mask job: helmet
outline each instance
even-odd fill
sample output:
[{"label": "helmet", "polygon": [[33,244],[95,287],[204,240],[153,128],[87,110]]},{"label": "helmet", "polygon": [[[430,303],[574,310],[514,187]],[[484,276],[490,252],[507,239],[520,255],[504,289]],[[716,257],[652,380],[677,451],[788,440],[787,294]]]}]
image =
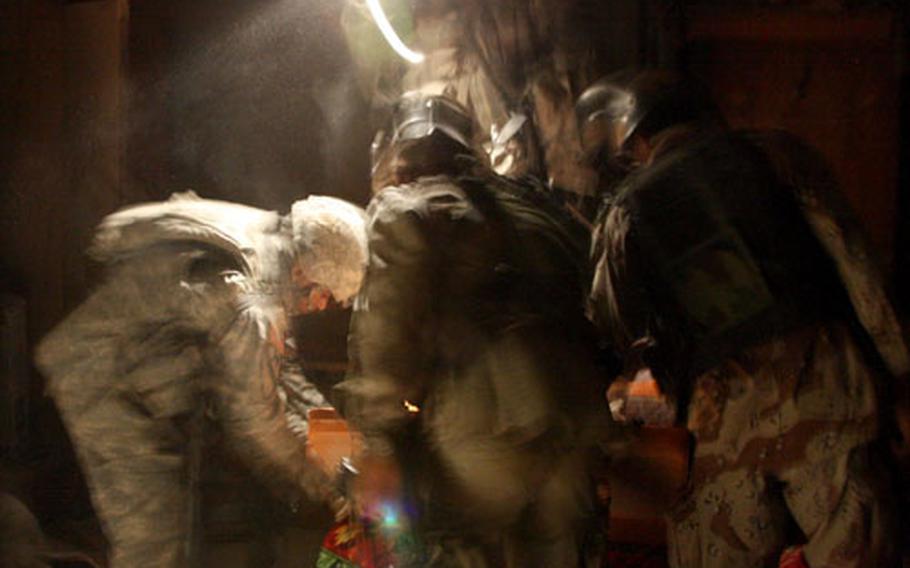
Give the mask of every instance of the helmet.
[{"label": "helmet", "polygon": [[371,151],[372,170],[375,190],[377,179],[380,186],[396,177],[393,169],[420,171],[431,174],[454,168],[453,156],[481,153],[475,149],[474,139],[476,130],[474,120],[470,112],[460,104],[448,97],[417,92],[410,92],[402,96],[393,108],[388,132],[379,131],[373,141]]},{"label": "helmet", "polygon": [[456,101],[442,95],[429,95],[417,92],[404,94],[394,108],[392,120],[392,144],[408,140],[413,140],[431,136],[438,132],[452,139],[466,148],[473,147],[474,122],[470,112]]},{"label": "helmet", "polygon": [[577,124],[585,157],[589,162],[598,158],[602,150],[606,150],[609,156],[617,156],[621,151],[622,147],[631,135],[635,125],[631,121],[635,108],[635,96],[621,84],[605,77],[592,85],[581,94],[576,103],[575,108]]},{"label": "helmet", "polygon": [[708,93],[699,83],[668,71],[649,70],[637,73],[629,79],[615,78],[605,78],[598,81],[583,92],[576,104],[576,116],[586,157],[595,159],[605,149],[609,157],[614,157],[621,153],[631,137],[635,134],[649,137],[669,127],[690,123],[721,120],[715,104]]},{"label": "helmet", "polygon": [[306,199],[293,203],[291,211],[291,219],[294,245],[302,268],[309,279],[328,288],[337,302],[344,303],[350,300],[358,293],[365,271],[368,258],[366,229],[367,216],[362,208],[340,199],[324,196],[311,196]]}]

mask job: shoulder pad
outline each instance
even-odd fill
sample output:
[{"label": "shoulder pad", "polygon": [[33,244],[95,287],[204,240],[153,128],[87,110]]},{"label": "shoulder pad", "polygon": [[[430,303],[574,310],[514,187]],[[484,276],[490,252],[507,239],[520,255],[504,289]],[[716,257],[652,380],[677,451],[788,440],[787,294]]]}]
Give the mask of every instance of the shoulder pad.
[{"label": "shoulder pad", "polygon": [[96,232],[88,254],[104,263],[132,255],[148,247],[177,242],[197,243],[218,249],[237,258],[246,271],[255,273],[257,269],[256,249],[262,241],[262,235],[279,232],[281,218],[277,213],[228,202],[204,199],[177,193],[170,200],[127,207],[104,218]]}]

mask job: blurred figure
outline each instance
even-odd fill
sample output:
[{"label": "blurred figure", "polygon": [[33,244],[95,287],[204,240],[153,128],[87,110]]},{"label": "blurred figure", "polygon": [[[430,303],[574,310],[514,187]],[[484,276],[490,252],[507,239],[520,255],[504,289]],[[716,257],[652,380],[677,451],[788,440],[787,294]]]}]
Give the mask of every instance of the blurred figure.
[{"label": "blurred figure", "polygon": [[305,498],[340,507],[341,499],[326,474],[306,456],[306,409],[326,405],[322,396],[295,368],[293,346],[287,342],[289,316],[324,309],[331,300],[346,302],[358,291],[366,260],[365,216],[360,208],[335,198],[314,196],[295,203],[287,216],[231,203],[201,199],[185,193],[165,202],[131,207],[106,217],[97,230],[90,253],[108,267],[106,278],[94,293],[43,340],[36,359],[72,438],[109,543],[111,567],[202,566],[201,543],[200,476],[214,439],[291,505]]},{"label": "blurred figure", "polygon": [[72,547],[46,536],[40,528],[38,521],[32,513],[19,499],[8,493],[0,491],[0,566],[7,568],[54,568],[60,566],[71,568],[98,568],[97,564],[86,554]]},{"label": "blurred figure", "polygon": [[346,416],[365,435],[367,448],[361,485],[367,511],[393,504],[407,512],[426,553],[408,566],[576,566],[594,561],[580,552],[593,533],[594,505],[590,472],[597,445],[611,428],[602,375],[595,362],[595,335],[584,315],[587,232],[529,181],[514,181],[499,177],[478,161],[471,116],[455,102],[438,96],[407,95],[397,104],[388,138],[374,144],[374,198],[368,209],[370,257],[364,288],[356,301],[349,346],[355,370],[341,388]]},{"label": "blurred figure", "polygon": [[[646,163],[654,153],[647,141],[668,147],[682,136],[695,137],[723,127],[723,121],[710,96],[695,84],[677,84],[674,90],[660,88],[661,75],[640,75],[627,71],[622,71],[594,83],[579,96],[575,109],[585,162],[598,172],[600,193],[608,199],[628,174]],[[628,85],[635,80],[637,89]],[[656,133],[662,133],[659,138],[652,138]],[[663,150],[657,149],[656,156]]]},{"label": "blurred figure", "polygon": [[644,71],[628,82],[601,81],[582,94],[576,107],[587,152],[605,164],[621,164],[634,171],[620,183],[600,214],[594,249],[596,269],[591,297],[596,319],[625,360],[629,374],[647,366],[678,407],[696,441],[689,490],[669,514],[669,557],[673,566],[888,566],[895,542],[887,472],[876,443],[880,430],[884,375],[907,373],[907,352],[883,285],[827,167],[816,153],[787,133],[729,131],[705,92],[671,74]]}]

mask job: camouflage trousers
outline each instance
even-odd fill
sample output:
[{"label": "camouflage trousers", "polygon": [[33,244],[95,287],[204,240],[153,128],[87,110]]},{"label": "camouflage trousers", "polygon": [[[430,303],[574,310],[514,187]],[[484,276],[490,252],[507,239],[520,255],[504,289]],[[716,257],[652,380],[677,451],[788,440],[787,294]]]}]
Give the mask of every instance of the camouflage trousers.
[{"label": "camouflage trousers", "polygon": [[110,546],[109,563],[112,568],[174,567],[187,566],[187,539],[189,533],[191,497],[186,478],[187,466],[183,437],[172,420],[150,418],[134,400],[120,392],[115,384],[104,396],[91,397],[75,389],[57,392],[56,399],[73,442],[92,495],[92,499]]},{"label": "camouflage trousers", "polygon": [[222,565],[228,556],[232,566],[273,566],[283,534],[279,532],[288,521],[286,509],[240,466],[211,441],[202,448],[205,462],[202,466],[200,484],[194,489],[189,480],[191,455],[185,425],[173,417],[152,419],[138,411],[135,402],[119,396],[108,396],[89,406],[78,417],[70,416],[67,422],[91,492],[93,503],[109,543],[108,564],[111,568],[191,568]]},{"label": "camouflage trousers", "polygon": [[845,325],[820,325],[800,330],[745,351],[697,378],[689,404],[688,426],[696,441],[688,493],[668,513],[668,557],[672,566],[693,568],[777,566],[781,554],[787,546],[804,544],[805,561],[812,567],[858,567],[886,566],[894,536],[884,464],[878,464],[869,446],[877,434],[877,409],[874,371],[868,366]]}]

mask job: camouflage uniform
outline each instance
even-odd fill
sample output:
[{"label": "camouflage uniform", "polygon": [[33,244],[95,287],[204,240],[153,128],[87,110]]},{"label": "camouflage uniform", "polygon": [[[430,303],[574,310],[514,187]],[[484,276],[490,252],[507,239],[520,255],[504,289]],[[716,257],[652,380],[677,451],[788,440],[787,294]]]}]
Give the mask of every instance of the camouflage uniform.
[{"label": "camouflage uniform", "polygon": [[[344,384],[346,415],[364,432],[371,452],[395,452],[417,501],[417,525],[430,550],[426,566],[578,566],[578,549],[592,513],[591,452],[610,427],[600,370],[595,366],[594,338],[582,313],[585,231],[533,199],[535,189],[490,175],[474,179],[439,176],[381,190],[370,205],[370,263],[352,323],[350,352],[355,364],[354,376]],[[407,412],[404,400],[421,408],[417,414]]]},{"label": "camouflage uniform", "polygon": [[[830,255],[844,251],[816,230],[809,213],[821,217],[824,207],[808,208],[806,196],[818,196],[834,188],[810,184],[829,181],[814,154],[784,135],[719,132],[696,139],[683,137],[625,182],[603,218],[593,298],[598,318],[633,367],[649,366],[665,391],[682,403],[695,444],[689,489],[669,514],[669,560],[674,567],[775,566],[786,546],[804,542],[803,555],[810,566],[886,566],[893,545],[887,474],[872,445],[879,432],[880,387],[885,366],[869,338],[876,330],[863,317],[877,310],[859,305],[841,282],[869,265]],[[891,318],[873,318],[891,333]]]},{"label": "camouflage uniform", "polygon": [[791,518],[809,539],[803,551],[809,566],[881,566],[878,550],[889,536],[880,523],[888,517],[886,495],[869,448],[877,433],[877,410],[874,372],[844,325],[818,325],[805,328],[744,351],[695,379],[687,423],[696,443],[691,473],[691,490],[670,512],[669,548],[672,566],[763,566],[775,563],[783,549],[793,543],[787,531]]},{"label": "camouflage uniform", "polygon": [[[324,405],[324,399],[295,371],[286,345],[287,321],[284,308],[292,264],[290,228],[278,214],[227,203],[196,201],[204,207],[187,216],[182,202],[133,208],[107,218],[96,235],[93,254],[110,266],[104,282],[39,345],[37,360],[73,441],[109,544],[111,566],[128,568],[199,565],[202,560],[198,542],[201,519],[199,487],[203,455],[203,431],[219,432],[228,451],[240,457],[246,467],[284,493],[289,501],[308,495],[319,500],[332,493],[327,478],[305,455],[305,414],[307,407]],[[290,426],[284,413],[297,414]]]}]

